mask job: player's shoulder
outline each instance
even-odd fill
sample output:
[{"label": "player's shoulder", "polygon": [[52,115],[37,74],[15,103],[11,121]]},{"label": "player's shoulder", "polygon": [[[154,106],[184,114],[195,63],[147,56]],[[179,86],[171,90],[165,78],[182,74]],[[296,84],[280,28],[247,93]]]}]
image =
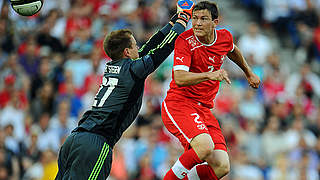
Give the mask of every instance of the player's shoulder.
[{"label": "player's shoulder", "polygon": [[190,29],[188,30],[187,30],[179,35],[179,38],[185,40],[186,40],[193,36],[193,31],[194,30]]},{"label": "player's shoulder", "polygon": [[233,41],[233,37],[230,31],[226,29],[216,29],[217,37],[217,41],[222,42],[228,42]]},{"label": "player's shoulder", "polygon": [[225,36],[232,37],[232,35],[230,31],[224,28],[222,29],[216,29],[217,34],[221,36]]}]

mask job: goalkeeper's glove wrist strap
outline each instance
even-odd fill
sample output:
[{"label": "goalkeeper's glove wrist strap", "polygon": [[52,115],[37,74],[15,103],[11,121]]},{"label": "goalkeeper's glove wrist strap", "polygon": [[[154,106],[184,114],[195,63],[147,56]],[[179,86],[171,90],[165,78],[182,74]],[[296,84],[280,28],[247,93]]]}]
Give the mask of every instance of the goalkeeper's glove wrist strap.
[{"label": "goalkeeper's glove wrist strap", "polygon": [[190,15],[188,13],[184,12],[180,12],[178,15],[178,18],[176,18],[182,20],[187,23],[188,23],[189,19],[190,19]]}]

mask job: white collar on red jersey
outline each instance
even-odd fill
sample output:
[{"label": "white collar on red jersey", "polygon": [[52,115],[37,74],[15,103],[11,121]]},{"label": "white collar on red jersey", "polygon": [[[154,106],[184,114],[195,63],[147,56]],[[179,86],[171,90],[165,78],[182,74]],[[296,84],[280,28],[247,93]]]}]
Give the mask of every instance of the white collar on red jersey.
[{"label": "white collar on red jersey", "polygon": [[217,34],[216,29],[214,29],[214,33],[215,37],[213,38],[215,38],[213,42],[209,44],[205,44],[200,41],[197,37],[198,36],[194,35],[197,41],[203,45],[206,46],[211,46],[216,42],[217,38]]}]

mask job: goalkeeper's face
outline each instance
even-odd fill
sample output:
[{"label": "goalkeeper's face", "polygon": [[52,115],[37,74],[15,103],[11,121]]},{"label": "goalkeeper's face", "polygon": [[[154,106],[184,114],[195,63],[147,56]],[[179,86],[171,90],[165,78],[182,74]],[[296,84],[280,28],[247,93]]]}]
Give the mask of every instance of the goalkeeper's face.
[{"label": "goalkeeper's face", "polygon": [[218,23],[218,19],[213,20],[211,15],[210,11],[206,9],[201,9],[203,10],[197,10],[193,12],[192,21],[192,27],[195,35],[199,38],[201,38],[210,39],[213,34],[213,31],[216,26]]},{"label": "goalkeeper's face", "polygon": [[131,46],[130,48],[126,48],[127,50],[127,57],[132,58],[130,59],[135,59],[139,58],[139,55],[137,43],[134,37],[131,35]]}]

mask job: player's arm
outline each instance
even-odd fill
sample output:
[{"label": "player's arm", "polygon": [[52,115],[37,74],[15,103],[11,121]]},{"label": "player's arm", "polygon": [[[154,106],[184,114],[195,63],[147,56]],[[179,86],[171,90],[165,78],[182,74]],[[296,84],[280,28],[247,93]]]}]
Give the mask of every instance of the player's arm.
[{"label": "player's arm", "polygon": [[147,55],[144,56],[132,62],[131,70],[133,74],[139,78],[144,78],[155,70],[169,55],[173,50],[175,41],[179,34],[181,34],[185,29],[186,25],[185,21],[177,20],[175,24],[171,29],[170,31],[161,43],[155,48],[150,50]]},{"label": "player's arm", "polygon": [[153,62],[154,66],[154,70],[167,58],[174,49],[174,47],[175,41],[180,34],[185,30],[187,24],[186,22],[179,19],[178,19],[170,31],[161,43],[155,48],[149,51],[148,55],[149,54]]},{"label": "player's arm", "polygon": [[167,36],[171,31],[172,25],[173,27],[177,20],[180,21],[180,24],[187,24],[192,15],[192,10],[194,6],[194,2],[191,0],[179,0],[177,3],[177,13],[172,17],[167,25],[166,25],[159,31],[155,34],[147,41],[145,45],[144,44],[140,50],[139,48],[139,57],[144,57],[142,56],[146,55],[161,45]]},{"label": "player's arm", "polygon": [[158,31],[139,49],[139,57],[141,57],[147,54],[152,49],[156,48],[157,45],[161,43],[174,25],[176,21],[178,18],[178,13],[177,13],[170,19],[169,23],[165,25],[162,29]]},{"label": "player's arm", "polygon": [[174,80],[177,85],[181,87],[184,86],[189,86],[198,84],[204,81],[211,80],[215,80],[220,81],[224,80],[229,84],[231,84],[231,82],[226,71],[223,69],[221,69],[213,72],[209,72],[195,73],[183,70],[175,70],[174,73]]},{"label": "player's arm", "polygon": [[181,8],[183,10],[178,13],[178,15],[177,19],[174,25],[167,34],[163,40],[159,43],[158,43],[156,47],[152,49],[145,55],[141,57],[137,60],[133,62],[131,67],[131,71],[136,77],[140,78],[144,78],[149,74],[159,67],[159,66],[172,52],[174,48],[175,42],[179,34],[180,35],[184,31],[190,18],[191,18],[190,11],[192,11],[194,4],[192,1],[188,0],[180,0],[177,2],[188,1],[185,3],[192,3],[188,5],[190,6],[185,6]]},{"label": "player's arm", "polygon": [[228,77],[228,75],[226,71],[222,69],[211,72],[209,68],[207,72],[198,73],[190,72],[189,69],[193,60],[193,55],[192,55],[190,43],[185,39],[183,37],[179,37],[176,41],[175,45],[174,58],[173,74],[173,78],[176,84],[177,85],[181,87],[184,86],[188,86],[195,85],[204,81],[211,80],[215,80],[220,81],[224,80],[228,83],[232,83],[231,82]]},{"label": "player's arm", "polygon": [[230,52],[227,54],[228,58],[232,60],[234,62],[242,69],[245,74],[247,79],[250,86],[254,88],[258,88],[260,83],[260,80],[258,76],[254,73],[253,72],[243,56],[241,52],[237,46],[235,44],[234,46],[234,50]]}]

